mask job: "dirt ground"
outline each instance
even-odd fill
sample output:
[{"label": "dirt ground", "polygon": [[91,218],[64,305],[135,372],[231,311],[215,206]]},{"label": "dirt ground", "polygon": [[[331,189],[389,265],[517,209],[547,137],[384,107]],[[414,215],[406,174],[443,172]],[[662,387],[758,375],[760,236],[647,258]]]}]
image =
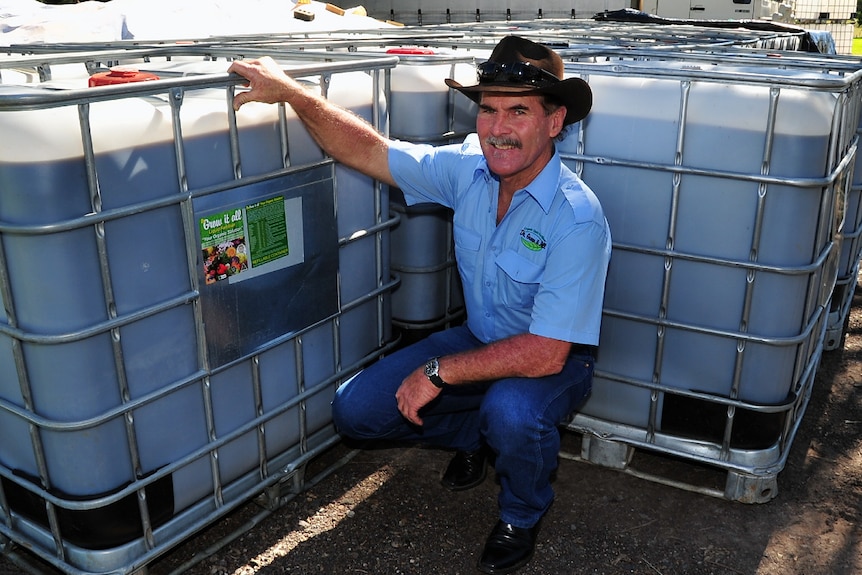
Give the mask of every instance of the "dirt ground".
[{"label": "dirt ground", "polygon": [[[558,497],[543,522],[535,557],[519,574],[684,575],[849,575],[862,573],[862,369],[862,299],[857,288],[844,348],[825,353],[812,395],[784,470],[778,476],[778,496],[766,504],[745,504],[661,484],[580,461],[563,458],[554,486]],[[449,458],[449,453],[410,447],[356,451],[342,443],[310,466],[309,477],[341,458],[349,461],[262,520],[256,518],[263,508],[253,501],[149,566],[150,575],[185,572],[191,575],[308,574],[407,575],[472,574],[483,543],[496,518],[497,485],[492,472],[484,484],[469,492],[451,493],[439,486],[439,477]],[[723,484],[725,472],[638,451],[634,459],[694,485]],[[578,434],[565,432],[563,451],[575,453],[581,448]],[[255,526],[219,549],[214,543],[247,524]],[[22,569],[1,558],[0,575],[20,573]]]}]

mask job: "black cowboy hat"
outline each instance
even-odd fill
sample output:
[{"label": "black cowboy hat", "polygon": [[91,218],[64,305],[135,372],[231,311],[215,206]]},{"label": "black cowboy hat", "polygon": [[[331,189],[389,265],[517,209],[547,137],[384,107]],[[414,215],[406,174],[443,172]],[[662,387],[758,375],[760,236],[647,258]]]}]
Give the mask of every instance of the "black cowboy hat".
[{"label": "black cowboy hat", "polygon": [[488,60],[478,65],[478,84],[471,86],[464,86],[450,78],[445,80],[447,85],[461,92],[473,101],[479,102],[482,92],[509,93],[533,93],[550,95],[567,109],[564,125],[572,124],[586,117],[592,107],[592,92],[586,81],[576,77],[564,79],[564,65],[560,56],[548,47],[517,36],[505,36],[494,48]]}]

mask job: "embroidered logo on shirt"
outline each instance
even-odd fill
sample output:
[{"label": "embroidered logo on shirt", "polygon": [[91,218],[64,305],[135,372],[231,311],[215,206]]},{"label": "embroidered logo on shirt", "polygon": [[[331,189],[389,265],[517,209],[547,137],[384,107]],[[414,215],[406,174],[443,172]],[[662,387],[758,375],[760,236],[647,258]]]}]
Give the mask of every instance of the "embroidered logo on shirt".
[{"label": "embroidered logo on shirt", "polygon": [[544,237],[541,233],[534,229],[525,227],[520,230],[520,238],[523,245],[531,251],[539,251],[547,247],[547,243]]}]

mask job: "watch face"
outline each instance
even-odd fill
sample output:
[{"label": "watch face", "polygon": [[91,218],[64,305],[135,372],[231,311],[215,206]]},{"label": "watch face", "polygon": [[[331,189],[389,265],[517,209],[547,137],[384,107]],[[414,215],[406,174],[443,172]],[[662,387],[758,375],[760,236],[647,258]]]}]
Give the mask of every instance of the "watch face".
[{"label": "watch face", "polygon": [[438,388],[442,389],[445,385],[445,383],[439,375],[439,363],[438,358],[432,358],[425,364],[424,373],[431,383]]}]

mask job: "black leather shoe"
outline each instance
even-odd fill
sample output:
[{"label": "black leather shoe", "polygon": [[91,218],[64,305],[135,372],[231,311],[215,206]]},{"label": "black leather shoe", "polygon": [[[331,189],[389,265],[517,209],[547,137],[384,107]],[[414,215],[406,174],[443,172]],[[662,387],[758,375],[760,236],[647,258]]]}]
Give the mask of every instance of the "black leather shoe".
[{"label": "black leather shoe", "polygon": [[484,447],[470,452],[458,451],[450,462],[441,480],[443,486],[452,491],[460,491],[470,489],[482,483],[486,477],[488,453]]},{"label": "black leather shoe", "polygon": [[477,566],[481,572],[493,575],[498,575],[511,573],[527,564],[533,556],[538,529],[538,525],[530,528],[519,528],[500,520],[495,526],[488,538]]}]

